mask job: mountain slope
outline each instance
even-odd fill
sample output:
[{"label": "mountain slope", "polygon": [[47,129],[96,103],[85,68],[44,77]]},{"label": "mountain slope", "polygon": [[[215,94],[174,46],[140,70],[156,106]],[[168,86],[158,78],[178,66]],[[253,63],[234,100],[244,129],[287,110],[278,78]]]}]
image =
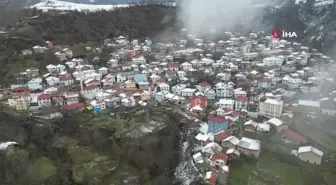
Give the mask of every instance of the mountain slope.
[{"label": "mountain slope", "polygon": [[287,1],[280,7],[276,8],[274,7],[268,8],[267,12],[264,17],[263,21],[269,23],[269,29],[279,28],[284,30],[291,31],[295,31],[298,35],[300,41],[310,46],[314,47],[323,51],[327,51],[334,46],[336,39],[336,4],[334,1],[326,0],[308,0],[304,1],[296,0],[297,4],[292,1]]}]

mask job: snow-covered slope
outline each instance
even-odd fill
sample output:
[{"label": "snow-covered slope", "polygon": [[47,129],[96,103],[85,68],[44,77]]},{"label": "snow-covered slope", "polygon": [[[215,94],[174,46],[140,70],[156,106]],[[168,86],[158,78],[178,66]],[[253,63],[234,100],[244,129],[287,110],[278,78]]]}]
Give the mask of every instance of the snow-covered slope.
[{"label": "snow-covered slope", "polygon": [[43,1],[32,6],[29,7],[32,8],[36,8],[40,10],[48,11],[48,10],[67,11],[76,11],[74,10],[81,11],[93,11],[108,10],[112,10],[116,8],[126,7],[130,6],[126,4],[110,5],[102,5],[84,4],[74,3],[61,1],[55,0],[46,0],[48,1]]}]

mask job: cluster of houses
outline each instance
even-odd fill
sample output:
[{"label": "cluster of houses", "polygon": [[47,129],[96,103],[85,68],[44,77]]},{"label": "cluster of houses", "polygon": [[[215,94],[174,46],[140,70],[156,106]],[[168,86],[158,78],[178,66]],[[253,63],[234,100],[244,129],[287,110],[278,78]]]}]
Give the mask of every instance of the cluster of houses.
[{"label": "cluster of houses", "polygon": [[[228,170],[227,161],[243,155],[258,158],[261,147],[260,141],[244,137],[240,138],[232,135],[232,125],[242,118],[244,131],[266,134],[276,131],[286,141],[302,145],[308,141],[305,137],[289,128],[294,116],[293,109],[299,105],[318,107],[321,114],[336,115],[336,101],[327,99],[319,100],[312,103],[307,100],[303,100],[297,104],[284,104],[285,100],[293,97],[297,94],[315,94],[321,91],[322,84],[332,82],[327,72],[322,72],[314,63],[327,63],[334,67],[333,60],[314,49],[310,49],[298,43],[275,39],[263,32],[251,33],[245,37],[229,32],[224,32],[227,39],[217,41],[205,40],[188,33],[187,29],[181,29],[181,39],[174,43],[154,43],[148,38],[142,44],[137,40],[129,40],[123,36],[112,39],[105,39],[101,47],[93,48],[89,46],[85,47],[86,52],[93,53],[96,57],[90,60],[79,58],[74,58],[71,49],[54,46],[49,40],[45,46],[35,46],[31,49],[23,50],[22,55],[31,55],[35,53],[42,53],[48,50],[55,51],[55,56],[59,59],[59,63],[46,66],[47,74],[40,74],[38,69],[30,68],[21,74],[29,81],[24,84],[15,84],[11,85],[12,93],[8,100],[9,106],[18,110],[40,110],[46,107],[59,107],[67,111],[82,111],[85,107],[96,112],[112,107],[124,106],[129,107],[146,106],[150,100],[163,105],[168,103],[185,107],[189,113],[195,116],[202,115],[210,103],[215,105],[216,109],[208,117],[207,129],[196,137],[202,147],[201,151],[194,155],[195,162],[201,165],[206,164],[214,169],[204,176],[210,184],[215,184],[227,178]],[[319,164],[318,160],[302,157],[303,153],[307,153],[311,156],[320,156],[321,152],[311,146],[310,148],[299,148],[296,155],[303,160]],[[262,123],[246,119],[251,112],[269,119]],[[108,52],[110,57],[104,66],[97,67],[96,63],[100,61],[100,54]],[[211,81],[205,80],[214,77]]]}]

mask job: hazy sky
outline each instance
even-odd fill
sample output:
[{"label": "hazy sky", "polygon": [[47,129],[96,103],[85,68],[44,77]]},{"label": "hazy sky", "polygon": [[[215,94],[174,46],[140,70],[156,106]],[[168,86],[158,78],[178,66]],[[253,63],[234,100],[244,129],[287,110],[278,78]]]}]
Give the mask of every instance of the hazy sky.
[{"label": "hazy sky", "polygon": [[[181,8],[180,17],[184,23],[185,27],[191,31],[198,33],[202,33],[212,28],[222,28],[231,29],[235,25],[241,23],[244,18],[248,18],[257,13],[261,9],[255,9],[252,5],[255,0],[185,0]],[[269,0],[258,0],[258,4],[260,2],[269,2]]]}]

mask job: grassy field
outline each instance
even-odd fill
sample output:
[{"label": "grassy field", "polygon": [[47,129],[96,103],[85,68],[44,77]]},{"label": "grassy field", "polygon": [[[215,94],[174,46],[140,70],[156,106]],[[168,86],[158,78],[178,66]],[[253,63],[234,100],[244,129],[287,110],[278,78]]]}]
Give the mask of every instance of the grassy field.
[{"label": "grassy field", "polygon": [[253,162],[243,161],[241,162],[243,163],[239,164],[236,163],[230,164],[230,168],[229,183],[231,185],[238,185],[242,184],[246,185],[250,176],[251,175],[252,175],[254,168],[255,170],[256,165],[257,164]]},{"label": "grassy field", "polygon": [[[242,159],[239,161],[234,162],[229,165],[230,167],[229,185],[238,185],[242,184],[246,185],[253,184],[257,181],[250,182],[255,178],[254,170],[258,175],[263,177],[263,179],[268,181],[275,180],[281,184],[284,185],[322,185],[324,182],[322,176],[317,172],[313,171],[309,171],[305,168],[301,168],[284,162],[274,157],[262,154],[259,158],[258,162],[249,161]],[[330,182],[334,183],[336,179],[332,174],[325,173]],[[272,183],[262,183],[259,180],[258,184],[262,184],[273,185]]]},{"label": "grassy field", "polygon": [[278,176],[280,182],[285,185],[304,185],[304,181],[302,177],[300,176],[301,172],[300,168],[286,163],[280,162],[278,159],[266,156],[265,156],[259,161],[258,166],[258,168],[266,171],[270,176],[274,176],[274,177]]},{"label": "grassy field", "polygon": [[327,183],[331,185],[336,184],[336,171],[332,172],[333,171],[321,171],[321,174],[327,182]]},{"label": "grassy field", "polygon": [[293,125],[296,130],[309,139],[315,142],[320,145],[324,148],[329,150],[336,151],[336,137],[332,136],[321,129],[319,127],[315,126],[312,124],[297,123]]}]

